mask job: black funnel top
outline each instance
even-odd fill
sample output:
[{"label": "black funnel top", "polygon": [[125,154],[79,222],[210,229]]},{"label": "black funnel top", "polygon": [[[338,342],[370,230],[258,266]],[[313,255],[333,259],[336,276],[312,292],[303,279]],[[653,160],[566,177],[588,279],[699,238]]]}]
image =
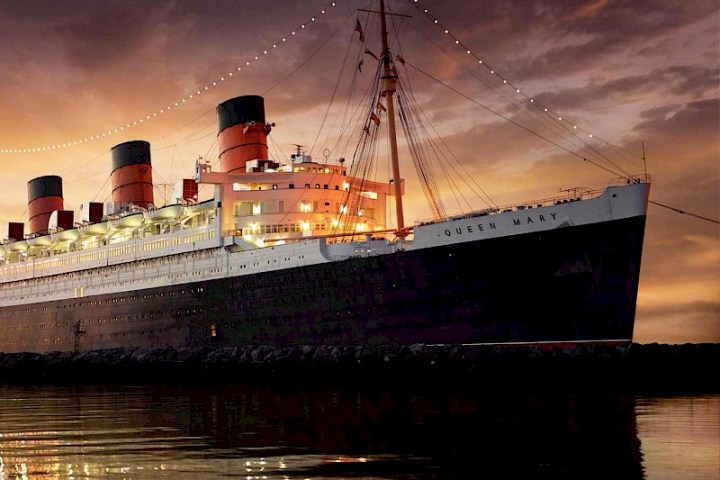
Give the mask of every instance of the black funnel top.
[{"label": "black funnel top", "polygon": [[63,197],[62,184],[62,178],[54,175],[49,175],[35,178],[28,182],[28,202],[31,202],[36,199],[47,197]]},{"label": "black funnel top", "polygon": [[130,141],[117,145],[111,149],[112,157],[113,171],[119,168],[131,165],[144,164],[151,165],[150,146],[149,142],[140,140],[136,140],[134,141]]},{"label": "black funnel top", "polygon": [[217,112],[219,128],[219,133],[225,129],[237,125],[253,122],[264,124],[265,122],[264,100],[262,96],[252,95],[246,95],[227,100],[217,106]]}]

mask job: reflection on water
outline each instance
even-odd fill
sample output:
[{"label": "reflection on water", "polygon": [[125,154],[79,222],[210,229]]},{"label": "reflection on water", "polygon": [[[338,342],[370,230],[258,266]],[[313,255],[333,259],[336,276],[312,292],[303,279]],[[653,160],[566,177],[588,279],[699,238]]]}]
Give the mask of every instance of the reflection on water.
[{"label": "reflection on water", "polygon": [[642,448],[647,479],[674,479],[693,480],[720,479],[720,395],[703,395],[705,396],[659,398],[639,398],[636,405],[638,429],[642,440]]},{"label": "reflection on water", "polygon": [[[211,388],[146,386],[0,386],[0,480],[46,478],[171,479],[237,477],[247,479],[361,478],[366,479],[529,478],[643,478],[643,467],[651,478],[671,470],[672,454],[666,444],[668,432],[683,441],[697,434],[707,437],[693,460],[710,467],[713,434],[717,453],[718,397],[635,400],[632,395],[594,391],[551,393],[494,389],[489,386],[441,388],[401,387],[280,387],[238,385]],[[714,408],[713,424],[705,421]]]}]

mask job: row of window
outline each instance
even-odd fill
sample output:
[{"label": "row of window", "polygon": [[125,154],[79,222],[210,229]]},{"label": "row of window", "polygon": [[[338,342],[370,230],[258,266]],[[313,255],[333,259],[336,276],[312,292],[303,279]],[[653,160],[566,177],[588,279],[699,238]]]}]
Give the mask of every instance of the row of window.
[{"label": "row of window", "polygon": [[[213,257],[216,253],[216,249],[198,252],[192,252],[166,257],[151,259],[76,272],[19,281],[10,283],[3,287],[1,298],[6,301],[21,300],[28,298],[39,298],[56,297],[59,284],[87,276],[93,276],[89,286],[97,285],[100,274],[106,276],[111,272],[118,272],[119,277],[126,272],[135,271],[141,266],[157,266],[171,262],[176,265],[183,265],[177,259],[204,259]],[[146,279],[154,282],[200,275],[204,272],[212,274],[220,273],[223,269],[218,267],[216,262],[208,268],[189,273],[180,273],[154,277]],[[105,288],[116,287],[133,283],[135,281],[124,281],[101,285]],[[73,287],[74,298],[83,296],[80,289],[85,287]]]},{"label": "row of window", "polygon": [[[133,302],[141,298],[145,300],[167,297],[179,296],[183,296],[187,293],[201,293],[205,291],[205,287],[201,286],[194,286],[189,288],[185,287],[179,290],[171,290],[168,292],[162,292],[148,293],[141,295],[134,295],[127,297],[122,297],[110,298],[103,300],[93,300],[81,302],[64,303],[55,307],[56,310],[92,306],[90,307],[120,303]],[[47,305],[41,308],[35,307],[29,307],[12,309],[3,309],[0,314],[0,317],[11,317],[15,315],[26,313],[33,313],[41,311],[46,312],[51,309]],[[61,326],[59,322],[55,324],[49,324],[49,326]],[[43,328],[46,325],[42,324]]]},{"label": "row of window", "polygon": [[[313,188],[318,189],[330,189],[330,184],[325,184],[315,183]],[[303,188],[309,189],[313,187],[313,184],[309,183],[305,183]],[[272,190],[277,190],[280,188],[276,183],[271,185]],[[295,183],[290,183],[287,188],[291,189],[295,189]],[[334,190],[340,190],[340,185],[336,185],[338,184],[332,186]],[[263,190],[263,186],[258,186],[258,190]],[[348,186],[343,189],[347,190]]]},{"label": "row of window", "polygon": [[[90,270],[59,275],[33,280],[23,280],[12,284],[12,288],[4,289],[2,297],[6,301],[20,301],[32,299],[58,298],[62,283],[73,281],[73,277],[93,276],[89,280],[83,281],[84,285],[70,287],[73,298],[84,298],[87,288],[108,289],[141,285],[164,283],[175,280],[221,274],[224,270],[224,266],[218,266],[217,262],[192,271],[150,276],[146,274],[132,280],[110,281],[107,277],[110,272],[118,272],[112,280],[121,279],[123,275],[133,271],[137,272],[139,265],[146,268],[169,262],[171,257],[146,260]],[[93,300],[83,303],[65,304],[56,308],[71,308],[86,305],[93,306],[97,305],[137,300],[138,296],[131,296],[104,300],[104,301]],[[210,251],[184,253],[172,257],[174,265],[183,265],[182,258],[209,258],[214,254]],[[22,313],[31,313],[31,308],[20,308],[0,310],[0,317],[6,317]],[[265,262],[257,261],[250,264],[237,265],[239,269],[246,269],[250,267],[259,267]],[[276,259],[267,260],[267,264],[292,261],[293,257],[285,257],[280,260]],[[163,297],[164,292],[150,294],[144,294],[143,299]],[[39,309],[46,312],[50,306],[32,307],[33,313]],[[304,259],[306,255],[297,255],[298,260]],[[198,292],[203,292],[202,287],[196,287]],[[171,291],[170,296],[176,293]],[[186,292],[182,289],[181,294]]]},{"label": "row of window", "polygon": [[194,252],[189,252],[167,256],[108,266],[55,275],[51,275],[40,277],[9,282],[3,288],[34,286],[45,283],[56,283],[77,277],[81,278],[87,275],[96,275],[101,272],[103,273],[119,271],[136,270],[138,265],[142,266],[167,263],[178,257],[207,258],[214,255],[215,249],[208,249],[200,251]]},{"label": "row of window", "polygon": [[324,224],[317,224],[313,225],[308,223],[298,224],[291,224],[258,225],[256,225],[245,227],[240,231],[241,235],[254,235],[278,233],[300,233],[306,231],[310,231],[314,227],[315,230],[329,230],[328,226]]},{"label": "row of window", "polygon": [[[106,338],[109,339],[115,339],[119,337],[125,337],[128,335],[138,336],[138,334],[144,337],[152,339],[164,337],[164,333],[170,331],[171,327],[140,332],[130,332],[126,331],[110,333],[105,333],[97,335],[96,339],[102,340]],[[18,346],[34,345],[38,342],[34,339],[28,339],[12,337],[11,338],[0,342],[0,349],[9,346]],[[77,340],[74,335],[71,337],[56,337],[52,339],[46,337],[41,341],[46,344],[52,341],[54,345],[62,345],[60,344],[70,345],[74,344]],[[215,337],[215,325],[211,325],[211,335]],[[176,330],[181,330],[177,327],[172,327]]]},{"label": "row of window", "polygon": [[[0,276],[28,273],[93,261],[105,259],[105,251],[99,251],[97,252],[90,252],[64,258],[60,258],[36,260],[20,265],[13,265],[0,267]],[[142,251],[146,252],[161,248],[166,248],[172,239],[172,245],[189,244],[215,238],[215,230],[208,230],[210,231],[192,234],[181,237],[174,237],[171,239],[163,239],[151,240],[138,245],[138,251]],[[109,257],[128,255],[136,252],[136,245],[125,245],[108,248],[107,252]]]}]

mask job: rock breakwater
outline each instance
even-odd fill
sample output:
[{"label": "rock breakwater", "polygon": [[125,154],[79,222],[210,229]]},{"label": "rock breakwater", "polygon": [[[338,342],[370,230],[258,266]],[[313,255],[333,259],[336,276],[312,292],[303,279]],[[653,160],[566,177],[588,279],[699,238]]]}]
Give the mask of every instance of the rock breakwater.
[{"label": "rock breakwater", "polygon": [[683,345],[633,344],[630,348],[590,346],[572,348],[514,347],[493,347],[413,344],[400,346],[340,345],[274,347],[266,345],[250,345],[233,347],[199,348],[111,349],[81,352],[21,353],[0,354],[0,381],[44,382],[89,381],[111,382],[156,381],[174,382],[241,381],[263,378],[302,379],[306,381],[334,379],[357,380],[387,377],[412,381],[427,381],[433,378],[472,377],[477,380],[502,380],[508,382],[545,382],[560,379],[576,382],[621,381],[632,384],[658,386],[682,383],[701,383],[716,387],[719,382],[707,374],[720,360],[720,344],[687,344]]}]

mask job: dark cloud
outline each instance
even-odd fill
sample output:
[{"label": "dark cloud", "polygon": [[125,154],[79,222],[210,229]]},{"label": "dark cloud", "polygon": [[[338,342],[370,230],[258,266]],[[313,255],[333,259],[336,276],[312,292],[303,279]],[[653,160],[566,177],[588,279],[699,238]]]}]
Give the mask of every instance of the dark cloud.
[{"label": "dark cloud", "polygon": [[[682,29],[708,18],[717,17],[720,6],[713,0],[696,0],[685,2],[671,2],[656,0],[640,2],[624,1],[580,1],[574,0],[544,1],[524,0],[512,2],[479,2],[451,3],[435,9],[433,13],[467,44],[480,52],[490,64],[503,71],[507,77],[518,80],[553,79],[588,70],[601,70],[616,64],[618,57],[629,64],[634,63],[640,54],[654,53],[665,56],[669,53],[667,42]],[[427,23],[418,23],[419,28],[427,29]],[[715,28],[709,35],[718,35]]]},{"label": "dark cloud", "polygon": [[668,89],[675,94],[684,94],[696,99],[707,95],[715,96],[718,94],[720,85],[720,68],[705,68],[698,66],[675,66],[668,69],[668,72],[680,81]]},{"label": "dark cloud", "polygon": [[474,126],[470,129],[458,132],[445,138],[446,141],[461,158],[474,159],[485,167],[522,155],[539,150],[546,151],[548,146],[544,141],[520,128],[506,123],[497,121],[487,124]]},{"label": "dark cloud", "polygon": [[126,57],[131,57],[148,48],[148,45],[154,45],[167,40],[169,23],[172,22],[177,26],[178,22],[173,22],[174,3],[168,1],[156,3],[112,3],[101,9],[90,9],[87,13],[71,18],[56,27],[56,35],[64,41],[67,57],[72,65],[86,69],[99,69],[113,63],[120,65],[124,62]]},{"label": "dark cloud", "polygon": [[534,96],[542,105],[551,105],[556,111],[585,110],[591,109],[606,105],[615,105],[638,98],[643,98],[660,94],[671,93],[688,99],[697,99],[709,96],[713,96],[717,93],[720,80],[720,72],[715,68],[709,68],[693,65],[671,66],[663,70],[657,70],[641,75],[626,76],[609,80],[593,80],[581,87],[563,89],[556,92],[547,92]]},{"label": "dark cloud", "polygon": [[572,38],[570,44],[551,48],[539,55],[518,59],[511,67],[512,74],[521,78],[553,78],[583,69],[594,68],[617,53],[632,54],[636,51],[645,48],[648,42],[663,41],[665,37],[680,28],[717,14],[719,7],[716,1],[668,2],[656,0],[649,2],[607,2],[595,12],[569,25],[565,23],[571,19],[561,14],[567,10],[567,5],[555,4],[556,11],[552,14],[547,35],[557,40]]},{"label": "dark cloud", "polygon": [[675,112],[680,109],[683,105],[675,104],[670,104],[666,105],[663,105],[645,110],[639,113],[639,117],[646,120],[650,119],[661,118],[667,118],[671,114]]},{"label": "dark cloud", "polygon": [[653,109],[652,113],[647,111],[642,115],[647,119],[635,126],[635,131],[640,134],[660,136],[672,133],[676,134],[679,130],[686,134],[699,134],[711,132],[717,133],[720,120],[720,98],[701,100],[688,103],[669,116],[667,110],[659,109]]},{"label": "dark cloud", "polygon": [[0,6],[0,15],[3,14],[9,18],[18,19],[27,19],[45,21],[49,18],[68,17],[74,16],[78,12],[87,11],[98,6],[98,2],[94,0],[65,0],[61,6],[54,0],[29,0],[21,2],[3,2]]}]

